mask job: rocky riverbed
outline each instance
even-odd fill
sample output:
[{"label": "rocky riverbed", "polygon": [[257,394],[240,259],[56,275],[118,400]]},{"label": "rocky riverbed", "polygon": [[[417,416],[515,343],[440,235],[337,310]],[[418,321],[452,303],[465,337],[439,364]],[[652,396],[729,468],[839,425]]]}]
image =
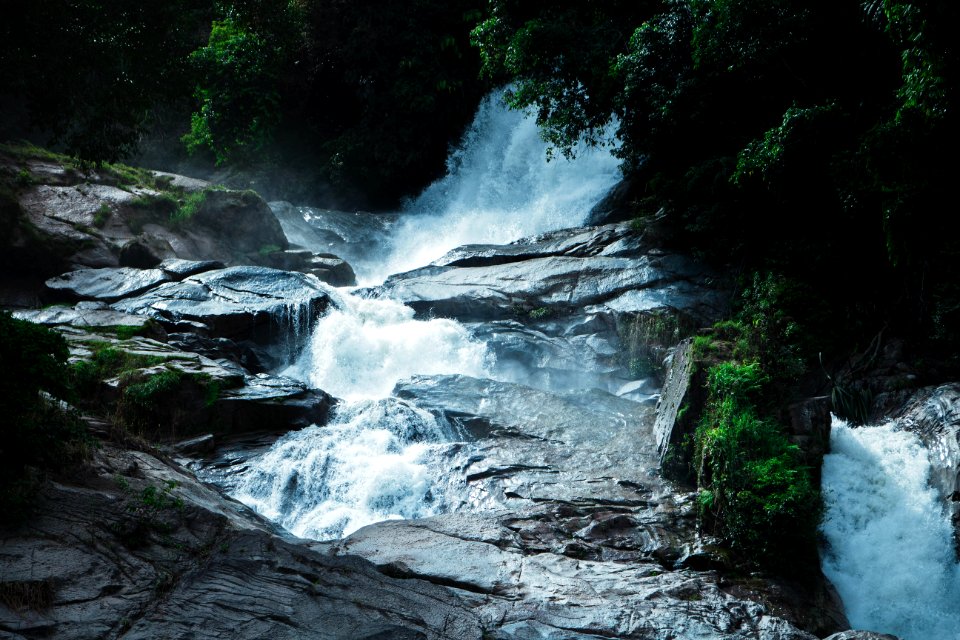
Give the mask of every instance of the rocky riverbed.
[{"label": "rocky riverbed", "polygon": [[[289,207],[270,207],[250,194],[215,195],[216,217],[238,215],[269,231],[270,251],[234,244],[202,217],[190,229],[133,228],[132,197],[162,198],[159,188],[126,191],[92,175],[76,177],[63,167],[35,160],[24,163],[37,183],[19,192],[18,276],[4,281],[6,305],[60,301],[58,307],[18,309],[17,316],[59,329],[79,362],[108,347],[145,358],[134,373],[141,378],[175,370],[180,387],[173,401],[154,407],[140,439],[118,438],[117,411],[127,377],[101,379],[86,419],[102,442],[84,469],[45,482],[32,521],[0,533],[0,636],[15,638],[433,638],[466,639],[693,638],[870,640],[889,636],[849,631],[840,601],[816,567],[804,582],[738,572],[715,541],[697,534],[695,494],[664,479],[659,470],[685,388],[677,329],[707,325],[725,311],[730,291],[723,278],[684,255],[666,251],[626,223],[560,230],[508,244],[462,246],[429,265],[350,295],[406,303],[421,321],[441,317],[459,320],[472,340],[489,351],[480,375],[445,372],[402,377],[385,401],[407,405],[442,427],[430,459],[449,487],[447,498],[430,517],[373,523],[340,538],[321,541],[297,538],[229,496],[279,437],[310,424],[328,430],[347,403],[291,373],[322,318],[349,308],[337,286],[353,283],[340,258],[289,244],[314,234],[328,245],[347,233],[320,218],[297,220]],[[949,385],[916,395],[906,417],[942,456],[938,480],[947,496],[957,478],[955,388]],[[829,415],[799,412],[796,435],[829,428]],[[653,319],[670,324],[636,345],[634,330]],[[39,287],[26,260],[43,255],[45,286]],[[184,194],[207,186],[170,175],[161,184],[183,185]],[[146,248],[146,263],[130,264],[133,245]],[[112,212],[107,226],[93,224],[103,204]],[[282,490],[295,493],[304,479],[293,475]],[[423,438],[406,432],[404,445]]]}]

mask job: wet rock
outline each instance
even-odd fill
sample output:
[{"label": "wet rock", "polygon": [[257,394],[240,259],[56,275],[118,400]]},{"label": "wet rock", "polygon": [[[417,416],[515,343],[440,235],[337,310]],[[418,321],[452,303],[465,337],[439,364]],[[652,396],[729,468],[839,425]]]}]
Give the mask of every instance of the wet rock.
[{"label": "wet rock", "polygon": [[866,631],[851,630],[830,635],[823,640],[900,640],[897,636]]},{"label": "wet rock", "polygon": [[956,549],[960,549],[960,384],[953,383],[924,389],[916,392],[895,416],[905,428],[917,434],[930,452],[931,470],[930,482],[938,491],[943,501],[944,508],[950,515],[953,523]]},{"label": "wet rock", "polygon": [[[179,469],[144,453],[118,451],[108,444],[98,451],[82,482],[46,485],[41,496],[41,510],[27,526],[0,531],[0,563],[4,567],[1,582],[6,594],[21,586],[43,596],[11,609],[11,601],[0,599],[0,635],[12,638],[41,636],[74,639],[117,637],[134,638],[287,638],[291,639],[424,638],[431,640],[479,640],[482,633],[479,618],[456,593],[422,580],[390,578],[358,557],[330,557],[298,541],[276,535],[273,528],[237,502],[224,498]],[[146,504],[141,497],[149,490],[156,499]]]},{"label": "wet rock", "polygon": [[666,572],[659,564],[640,562],[621,564],[578,559],[552,553],[526,553],[516,548],[517,537],[505,528],[497,533],[488,520],[474,516],[451,521],[443,516],[416,521],[391,521],[365,527],[343,540],[326,546],[337,553],[355,553],[370,559],[386,574],[426,580],[474,595],[470,600],[481,619],[494,621],[487,635],[496,638],[588,638],[605,637],[630,638],[677,637],[797,640],[815,639],[781,619],[768,615],[761,605],[729,596],[718,587],[716,575],[684,571]]},{"label": "wet rock", "polygon": [[274,252],[264,257],[264,261],[268,266],[279,269],[297,271],[314,275],[320,280],[336,287],[356,285],[356,276],[351,266],[344,260],[335,255],[327,253],[315,253],[311,251],[300,249]]},{"label": "wet rock", "polygon": [[421,315],[439,315],[468,321],[502,319],[515,315],[516,309],[547,310],[557,314],[602,311],[617,314],[646,311],[670,306],[700,318],[713,318],[725,304],[724,297],[715,284],[715,274],[686,257],[644,247],[641,237],[626,224],[592,228],[565,230],[503,246],[476,245],[458,248],[430,266],[389,277],[380,290],[409,304]]},{"label": "wet rock", "polygon": [[176,258],[171,258],[162,261],[158,266],[162,270],[170,276],[171,280],[181,280],[184,278],[206,272],[225,268],[224,264],[217,260],[187,260]]},{"label": "wet rock", "polygon": [[659,401],[657,405],[654,431],[661,470],[667,478],[688,483],[692,481],[690,469],[690,451],[683,443],[694,433],[706,393],[696,384],[691,385],[693,369],[692,341],[686,340],[676,346],[671,355]]},{"label": "wet rock", "polygon": [[14,313],[15,317],[48,326],[65,325],[80,328],[109,328],[124,327],[140,329],[146,333],[152,333],[156,337],[162,337],[163,330],[147,317],[123,313],[110,308],[106,305],[85,305],[81,303],[74,306],[53,306],[36,310],[21,310]]},{"label": "wet rock", "polygon": [[143,269],[128,267],[114,268],[86,269],[69,272],[48,280],[46,284],[47,288],[65,297],[76,299],[98,300],[110,302],[126,297],[138,295],[172,279],[162,269]]},{"label": "wet rock", "polygon": [[120,266],[125,267],[133,267],[141,269],[150,269],[155,267],[161,262],[161,258],[157,256],[153,248],[147,242],[136,239],[120,246],[118,258]]},{"label": "wet rock", "polygon": [[304,274],[261,267],[233,267],[225,269],[205,272],[177,282],[166,283],[140,296],[124,299],[113,304],[113,308],[124,312],[152,317],[164,323],[174,323],[185,320],[202,323],[208,327],[212,336],[236,339],[251,339],[263,343],[282,342],[300,335],[306,336],[314,320],[331,304],[328,292],[319,281]]}]

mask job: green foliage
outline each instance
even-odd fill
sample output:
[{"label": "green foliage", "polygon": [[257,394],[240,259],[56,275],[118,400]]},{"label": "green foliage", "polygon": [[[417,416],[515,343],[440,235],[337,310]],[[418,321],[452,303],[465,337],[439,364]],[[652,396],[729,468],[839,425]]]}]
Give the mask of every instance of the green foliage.
[{"label": "green foliage", "polygon": [[783,571],[801,570],[816,554],[815,538],[820,510],[820,497],[811,479],[810,470],[802,465],[799,449],[788,441],[774,420],[758,415],[758,399],[769,379],[756,361],[744,363],[727,361],[711,367],[708,374],[708,402],[695,435],[695,457],[698,471],[699,505],[703,527],[725,540],[746,558]]},{"label": "green foliage", "polygon": [[57,470],[83,459],[87,452],[88,444],[82,424],[74,413],[62,407],[55,397],[68,396],[66,366],[69,353],[64,339],[58,334],[43,327],[13,318],[7,311],[0,311],[0,428],[3,440],[0,453],[0,510],[7,521],[15,522],[29,513],[34,494],[40,483],[44,471]]},{"label": "green foliage", "polygon": [[262,34],[230,17],[212,23],[208,44],[191,54],[191,60],[196,66],[202,79],[194,93],[200,109],[191,117],[191,131],[183,138],[190,152],[204,147],[214,152],[217,165],[256,153],[268,142],[279,117],[278,75],[287,55],[282,45],[269,38],[270,34]]},{"label": "green foliage", "polygon": [[6,11],[0,27],[0,92],[6,100],[23,106],[32,126],[48,134],[52,143],[63,145],[68,153],[90,161],[113,161],[132,151],[151,122],[154,107],[186,94],[189,89],[189,73],[184,61],[197,44],[213,2],[192,2],[134,3],[117,0],[53,0],[39,3],[20,2]]},{"label": "green foliage", "polygon": [[553,310],[547,307],[537,307],[539,308],[532,309],[528,312],[528,316],[533,320],[539,320],[551,317],[553,314]]},{"label": "green foliage", "polygon": [[161,486],[147,485],[138,492],[134,491],[129,482],[124,477],[117,477],[117,484],[126,495],[123,505],[124,514],[113,526],[113,531],[124,545],[132,549],[141,548],[155,541],[171,546],[169,536],[182,518],[185,504],[182,498],[173,493],[179,484],[172,480],[165,481]]},{"label": "green foliage", "polygon": [[178,225],[188,222],[205,204],[208,196],[209,188],[187,194],[182,200],[178,201],[176,209],[170,213],[170,222]]},{"label": "green foliage", "polygon": [[95,227],[102,228],[105,226],[107,221],[112,214],[112,210],[108,204],[104,203],[103,202],[94,214],[93,223]]},{"label": "green foliage", "polygon": [[69,378],[71,385],[81,399],[93,400],[97,396],[100,383],[105,380],[118,377],[124,377],[134,371],[162,363],[164,359],[157,356],[151,356],[133,353],[105,342],[95,342],[90,345],[92,352],[90,360],[80,360],[69,366]]}]

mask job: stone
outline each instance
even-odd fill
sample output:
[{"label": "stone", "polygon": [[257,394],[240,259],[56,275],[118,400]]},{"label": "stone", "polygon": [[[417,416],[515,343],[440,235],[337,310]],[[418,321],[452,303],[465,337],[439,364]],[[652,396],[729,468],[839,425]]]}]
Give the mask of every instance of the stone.
[{"label": "stone", "polygon": [[276,343],[307,336],[314,320],[327,308],[331,300],[325,285],[307,275],[261,267],[232,267],[225,269],[208,271],[157,287],[142,295],[121,300],[112,305],[114,309],[128,313],[146,315],[164,323],[174,323],[185,320],[202,323],[208,327],[212,336],[236,339],[251,339],[264,343]]},{"label": "stone", "polygon": [[158,267],[170,276],[170,280],[181,280],[184,278],[209,271],[226,268],[224,264],[217,260],[187,260],[176,258],[169,258],[161,262]]},{"label": "stone", "polygon": [[544,309],[559,314],[585,312],[636,313],[670,306],[703,320],[715,317],[725,305],[725,296],[715,283],[716,275],[683,255],[644,250],[641,238],[626,224],[592,228],[565,230],[500,247],[482,245],[462,247],[451,252],[430,266],[390,277],[378,290],[410,305],[422,316],[436,315],[468,321],[507,319],[519,308],[526,310]]},{"label": "stone", "polygon": [[901,640],[896,636],[868,631],[856,630],[849,630],[827,636],[824,640]]},{"label": "stone", "polygon": [[955,546],[960,550],[960,384],[952,383],[918,390],[894,415],[906,430],[916,433],[929,451],[931,466],[930,484],[938,490],[943,506],[953,522]]},{"label": "stone", "polygon": [[[12,638],[46,636],[68,640],[111,637],[146,639],[162,637],[253,640],[258,638],[345,640],[364,638],[418,638],[430,640],[480,640],[483,630],[478,616],[457,593],[424,580],[391,578],[356,556],[331,557],[298,540],[277,534],[274,528],[244,507],[196,481],[187,471],[145,453],[122,451],[107,443],[97,450],[86,474],[68,484],[48,482],[43,488],[39,511],[27,526],[0,530],[0,585],[9,590],[24,584],[43,596],[41,602],[27,601],[17,610],[0,598],[0,635]],[[156,499],[148,504],[140,498],[150,487]]]},{"label": "stone", "polygon": [[90,299],[111,302],[127,297],[135,296],[154,288],[163,283],[170,281],[170,277],[161,269],[142,269],[130,267],[86,269],[66,273],[46,281],[47,288],[65,297],[76,299]]}]

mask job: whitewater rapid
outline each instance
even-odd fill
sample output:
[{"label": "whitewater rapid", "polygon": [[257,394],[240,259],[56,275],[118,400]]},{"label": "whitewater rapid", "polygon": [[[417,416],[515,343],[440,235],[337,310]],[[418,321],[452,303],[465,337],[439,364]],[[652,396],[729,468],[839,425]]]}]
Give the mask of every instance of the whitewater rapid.
[{"label": "whitewater rapid", "polygon": [[474,120],[460,144],[448,157],[446,175],[415,198],[405,203],[395,225],[390,228],[382,251],[374,259],[354,266],[361,285],[380,284],[390,275],[426,265],[456,247],[469,244],[505,244],[521,238],[582,225],[592,209],[622,178],[619,160],[612,155],[613,144],[603,148],[582,145],[575,149],[575,158],[554,157],[548,161],[548,145],[542,140],[533,115],[505,108],[502,92],[494,92],[481,103]]},{"label": "whitewater rapid", "polygon": [[839,591],[852,627],[897,635],[904,640],[960,640],[960,564],[956,561],[950,519],[942,512],[938,492],[929,484],[930,464],[927,452],[915,434],[898,430],[895,423],[855,428],[835,419],[831,437],[831,453],[824,457],[822,483],[825,513],[821,528],[826,543],[822,555],[823,570]]},{"label": "whitewater rapid", "polygon": [[[450,470],[463,438],[442,419],[390,395],[398,381],[420,374],[458,374],[493,378],[494,359],[486,345],[473,337],[463,325],[450,319],[415,320],[413,309],[391,299],[367,297],[344,290],[331,290],[332,307],[315,325],[303,351],[282,373],[341,399],[328,424],[283,435],[265,454],[251,460],[230,494],[298,536],[324,540],[342,537],[367,524],[388,519],[425,517],[458,509],[466,495],[464,478]],[[485,100],[460,146],[449,158],[447,175],[406,204],[401,213],[376,217],[301,207],[305,222],[343,239],[354,249],[350,259],[361,284],[379,284],[389,275],[425,265],[459,245],[485,243],[503,244],[528,236],[579,225],[622,176],[610,149],[580,148],[574,161],[559,157],[547,162],[547,151],[532,116],[506,109],[498,92]]]}]

